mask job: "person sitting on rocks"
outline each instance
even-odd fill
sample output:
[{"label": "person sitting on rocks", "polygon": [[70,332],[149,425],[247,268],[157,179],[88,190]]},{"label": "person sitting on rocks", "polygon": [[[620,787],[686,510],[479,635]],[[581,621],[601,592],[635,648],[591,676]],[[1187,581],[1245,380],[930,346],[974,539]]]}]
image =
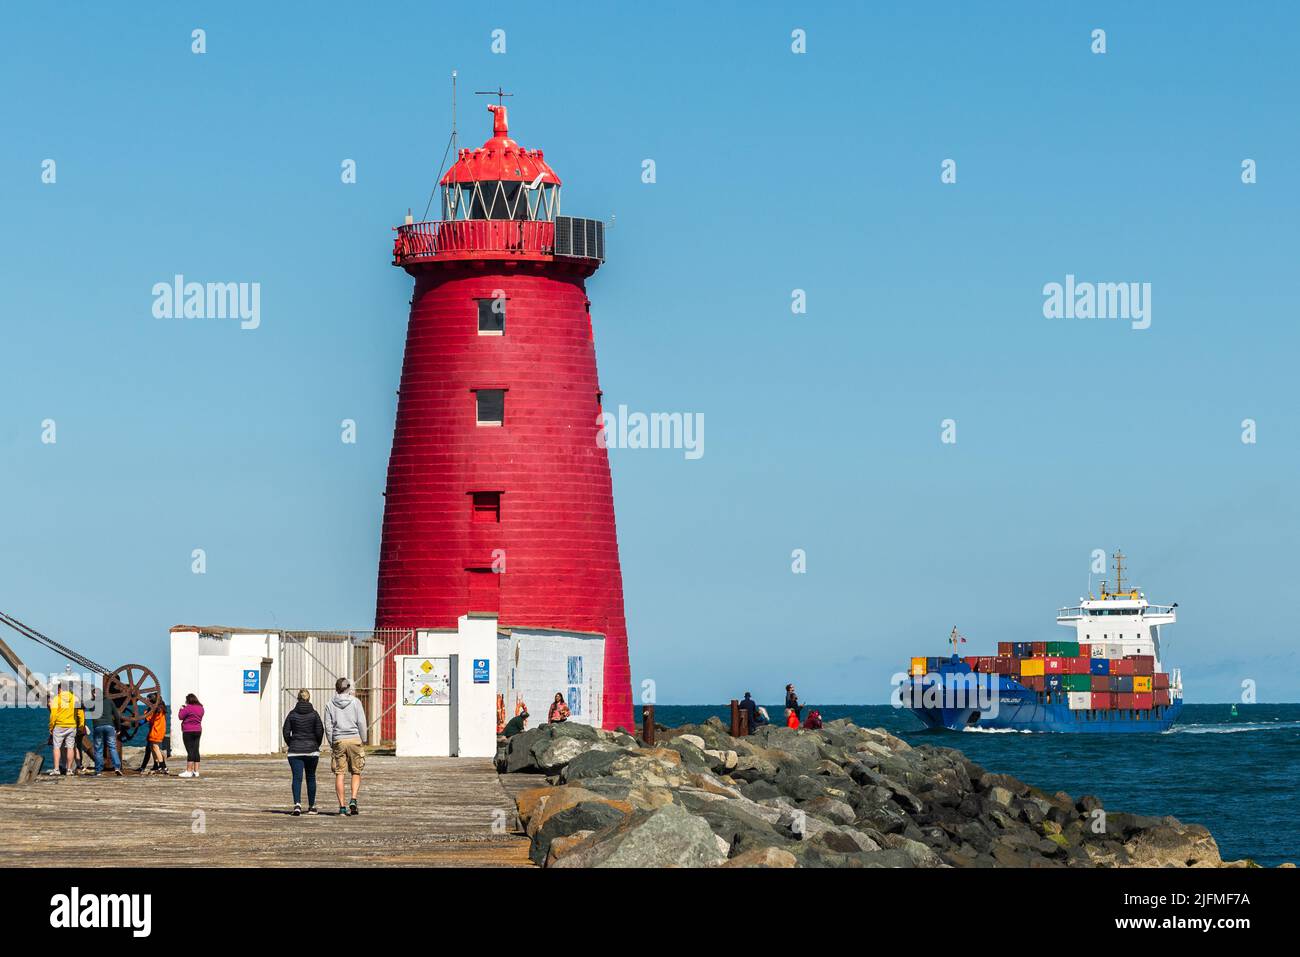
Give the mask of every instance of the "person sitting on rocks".
[{"label": "person sitting on rocks", "polygon": [[792,729],[798,729],[800,726],[799,718],[793,709],[787,708],[786,711],[786,726]]},{"label": "person sitting on rocks", "polygon": [[768,712],[765,707],[759,706],[756,709],[756,725],[761,727],[762,726],[770,724],[770,717]]},{"label": "person sitting on rocks", "polygon": [[559,723],[567,720],[570,716],[570,710],[567,705],[562,694],[563,693],[557,692],[549,709],[548,718],[548,723]]},{"label": "person sitting on rocks", "polygon": [[516,734],[523,732],[526,728],[526,721],[529,716],[528,712],[525,710],[511,719],[503,728],[502,735],[508,738]]},{"label": "person sitting on rocks", "polygon": [[803,724],[804,729],[818,730],[823,727],[822,719],[819,710],[812,709]]}]

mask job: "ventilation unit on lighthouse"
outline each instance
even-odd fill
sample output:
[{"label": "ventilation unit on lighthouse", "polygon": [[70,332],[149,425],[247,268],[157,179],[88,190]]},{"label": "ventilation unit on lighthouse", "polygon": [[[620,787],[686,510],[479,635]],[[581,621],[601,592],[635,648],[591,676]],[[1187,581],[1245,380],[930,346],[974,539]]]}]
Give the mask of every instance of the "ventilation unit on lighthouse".
[{"label": "ventilation unit on lighthouse", "polygon": [[[538,150],[523,148],[509,136],[506,107],[492,104],[493,136],[479,149],[462,149],[441,182],[442,219],[397,227],[393,261],[415,279],[388,475],[378,578],[377,629],[450,629],[467,612],[496,612],[503,631],[550,630],[603,637],[600,723],[632,728],[630,675],[619,556],[607,451],[599,441],[600,391],[586,282],[604,260],[604,223],[560,215],[561,181]],[[547,701],[528,701],[535,721],[544,720]]]}]

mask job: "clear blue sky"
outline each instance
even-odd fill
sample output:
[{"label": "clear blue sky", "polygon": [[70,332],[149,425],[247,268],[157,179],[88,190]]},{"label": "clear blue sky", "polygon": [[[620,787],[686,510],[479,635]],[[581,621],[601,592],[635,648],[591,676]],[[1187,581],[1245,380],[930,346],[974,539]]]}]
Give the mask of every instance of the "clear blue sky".
[{"label": "clear blue sky", "polygon": [[[1084,593],[1091,549],[1122,546],[1149,598],[1181,603],[1167,652],[1194,701],[1231,701],[1254,678],[1262,701],[1300,699],[1295,644],[1300,426],[1296,400],[1297,92],[1294,4],[1156,6],[1112,4],[829,4],[551,5],[315,4],[79,4],[9,8],[0,37],[0,206],[0,607],[109,665],[138,659],[165,671],[167,627],[180,623],[364,629],[372,624],[382,499],[411,280],[389,264],[392,225],[425,206],[450,129],[448,73],[460,70],[462,143],[481,143],[491,128],[477,89],[506,85],[516,138],[543,150],[565,181],[565,212],[616,220],[605,266],[590,284],[606,407],[705,413],[705,455],[617,449],[612,456],[634,676],[655,679],[661,703],[722,701],[748,688],[769,702],[793,679],[809,702],[884,702],[890,676],[911,654],[939,654],[954,622],[983,650],[1000,640],[1066,638],[1053,613]],[[153,318],[151,287],[179,272],[193,280],[260,282],[262,327]],[[1042,286],[1065,278],[1152,283],[1152,327],[1042,317]],[[943,159],[958,161],[957,185],[939,183]],[[341,419],[358,422],[358,443],[339,442]],[[192,549],[207,550],[207,575],[190,573]],[[1242,159],[1258,162],[1258,184],[1241,184]],[[940,443],[942,419],[957,420],[957,444]],[[207,54],[190,53],[193,28],[207,30]],[[794,288],[807,290],[808,314],[790,313]],[[1258,421],[1258,443],[1241,443],[1242,419]],[[807,30],[807,54],[790,52],[792,29]],[[37,667],[62,666],[15,638]],[[342,160],[357,161],[358,183],[340,183]],[[807,550],[807,574],[790,573],[794,548]],[[1107,30],[1107,54],[1089,52],[1096,27]],[[40,443],[44,419],[57,422],[57,445]],[[41,184],[44,159],[57,161],[57,184]],[[493,29],[506,30],[506,54],[490,52]],[[641,183],[643,159],[656,160],[657,183]]]}]

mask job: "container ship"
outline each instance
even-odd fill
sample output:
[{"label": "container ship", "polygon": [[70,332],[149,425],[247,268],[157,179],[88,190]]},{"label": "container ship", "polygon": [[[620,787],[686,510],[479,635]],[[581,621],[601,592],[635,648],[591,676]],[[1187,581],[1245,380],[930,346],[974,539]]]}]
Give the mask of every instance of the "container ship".
[{"label": "container ship", "polygon": [[1114,554],[1116,586],[1112,592],[1102,583],[1099,594],[1057,611],[1057,624],[1075,629],[1074,641],[999,642],[996,656],[960,656],[957,647],[966,640],[954,628],[949,640],[954,651],[947,657],[914,657],[900,691],[902,702],[930,729],[1084,733],[1156,733],[1168,730],[1182,710],[1183,694],[1180,670],[1167,671],[1161,661],[1162,630],[1176,622],[1176,605],[1151,605],[1136,587],[1124,588],[1122,551]]}]

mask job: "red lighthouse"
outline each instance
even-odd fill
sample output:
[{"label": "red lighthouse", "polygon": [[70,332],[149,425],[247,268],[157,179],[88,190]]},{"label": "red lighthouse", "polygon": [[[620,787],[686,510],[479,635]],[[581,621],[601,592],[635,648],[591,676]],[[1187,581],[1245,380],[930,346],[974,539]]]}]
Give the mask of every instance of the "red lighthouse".
[{"label": "red lighthouse", "polygon": [[[492,104],[493,136],[479,149],[463,149],[442,180],[442,220],[398,227],[393,260],[415,278],[388,474],[378,580],[376,628],[450,628],[468,611],[498,612],[501,626],[565,629],[604,634],[602,725],[632,727],[630,675],[620,567],[607,451],[597,439],[601,397],[586,282],[605,258],[603,222],[559,215],[561,182],[539,151],[523,148],[509,136],[506,107]],[[545,702],[529,702],[542,715]]]}]

